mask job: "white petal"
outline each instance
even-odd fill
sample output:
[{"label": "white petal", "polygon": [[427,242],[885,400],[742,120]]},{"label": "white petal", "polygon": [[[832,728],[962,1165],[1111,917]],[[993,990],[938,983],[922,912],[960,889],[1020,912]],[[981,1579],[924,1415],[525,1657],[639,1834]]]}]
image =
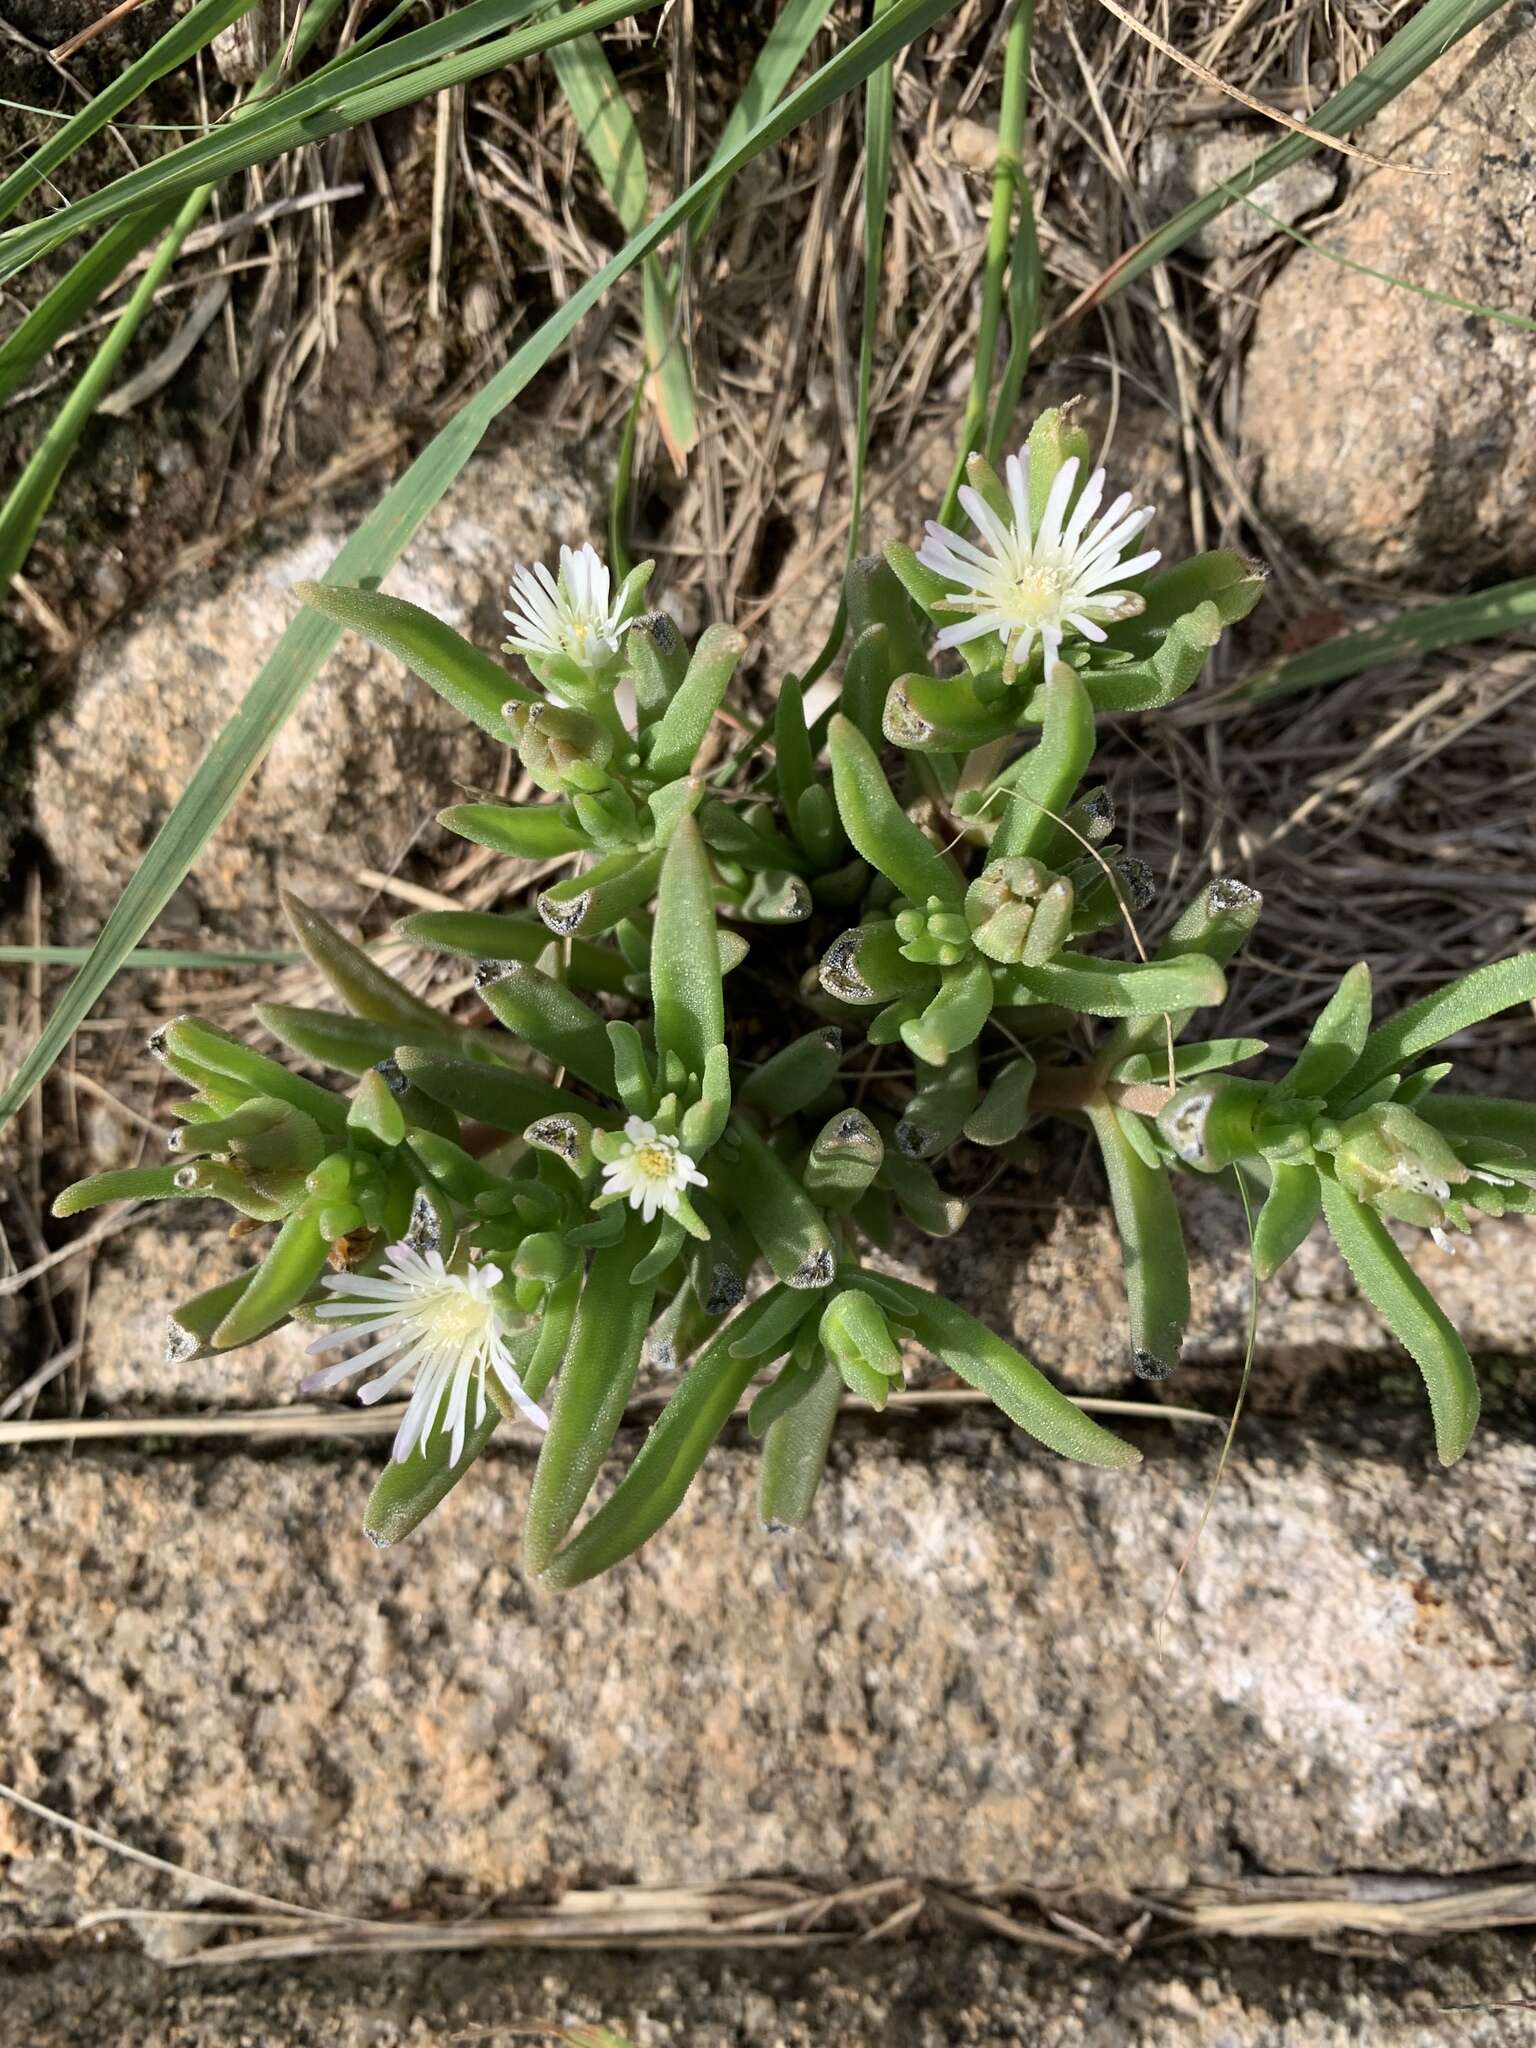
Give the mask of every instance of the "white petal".
[{"label": "white petal", "polygon": [[937,637],[936,645],[942,648],[955,648],[996,630],[996,621],[991,615],[981,615],[944,628]]},{"label": "white petal", "polygon": [[1012,536],[978,491],[968,485],[962,486],[958,494],[959,501],[976,526],[991,543],[999,557],[1007,559],[1013,552],[1015,544]]},{"label": "white petal", "polygon": [[1062,536],[1063,552],[1070,556],[1075,551],[1088,524],[1102,500],[1107,473],[1101,466],[1092,473],[1085,485]]},{"label": "white petal", "polygon": [[1057,547],[1061,540],[1063,521],[1080,465],[1079,458],[1073,455],[1064,462],[1053,480],[1042,517],[1040,528],[1034,538],[1035,550]]},{"label": "white petal", "polygon": [[391,1315],[360,1322],[348,1322],[339,1328],[325,1332],[306,1346],[306,1355],[312,1355],[378,1332],[388,1330],[401,1331],[403,1327],[401,1317]]},{"label": "white petal", "polygon": [[1028,447],[1016,454],[1010,455],[1005,465],[1005,475],[1018,532],[1022,538],[1030,532],[1028,481]]}]

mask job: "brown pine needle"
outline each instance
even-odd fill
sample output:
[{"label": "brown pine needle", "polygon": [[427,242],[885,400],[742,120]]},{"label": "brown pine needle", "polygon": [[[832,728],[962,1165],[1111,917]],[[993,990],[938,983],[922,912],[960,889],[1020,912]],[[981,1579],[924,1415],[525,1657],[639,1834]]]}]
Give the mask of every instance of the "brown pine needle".
[{"label": "brown pine needle", "polygon": [[49,52],[50,60],[56,64],[62,63],[97,36],[144,4],[144,0],[118,0],[118,4],[112,7],[96,21],[91,23]]},{"label": "brown pine needle", "polygon": [[1234,99],[1256,113],[1322,146],[1381,169],[1413,171],[1421,175],[1431,175],[1424,167],[1391,162],[1307,124],[1271,106],[1224,80],[1214,71],[1183,52],[1136,18],[1115,0],[1101,0],[1101,4],[1119,20],[1160,52],[1216,90]]}]

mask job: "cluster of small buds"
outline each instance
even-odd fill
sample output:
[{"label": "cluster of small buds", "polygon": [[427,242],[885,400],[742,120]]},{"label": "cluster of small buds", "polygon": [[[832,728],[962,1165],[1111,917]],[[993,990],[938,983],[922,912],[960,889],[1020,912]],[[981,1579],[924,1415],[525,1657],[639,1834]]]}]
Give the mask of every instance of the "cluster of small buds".
[{"label": "cluster of small buds", "polygon": [[908,906],[897,910],[895,921],[902,956],[916,964],[950,967],[961,961],[970,949],[971,933],[965,916],[936,897],[930,897],[922,907]]}]

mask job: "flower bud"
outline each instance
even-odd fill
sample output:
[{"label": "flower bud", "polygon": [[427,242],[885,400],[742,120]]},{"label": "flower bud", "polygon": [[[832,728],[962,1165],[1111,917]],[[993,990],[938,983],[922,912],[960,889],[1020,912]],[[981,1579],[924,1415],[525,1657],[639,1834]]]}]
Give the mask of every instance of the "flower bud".
[{"label": "flower bud", "polygon": [[989,863],[966,891],[965,914],[973,944],[990,959],[1011,964],[1020,963],[1039,902],[1057,878],[1038,861],[1025,857],[1008,857]]},{"label": "flower bud", "polygon": [[1333,1151],[1334,1170],[1342,1187],[1382,1215],[1425,1228],[1438,1227],[1444,1220],[1452,1188],[1466,1181],[1469,1171],[1446,1138],[1401,1104],[1379,1103],[1349,1120],[1341,1127]]},{"label": "flower bud", "polygon": [[970,949],[970,932],[965,916],[948,906],[938,896],[930,896],[922,907],[910,906],[897,912],[895,923],[902,956],[916,964],[949,967],[957,965]]},{"label": "flower bud", "polygon": [[547,1294],[574,1270],[581,1255],[565,1243],[561,1236],[553,1232],[540,1232],[524,1238],[511,1262],[511,1275],[517,1307],[529,1314],[543,1308]]},{"label": "flower bud", "polygon": [[316,1122],[304,1111],[290,1104],[281,1104],[277,1115],[264,1129],[247,1131],[232,1137],[228,1149],[235,1159],[253,1169],[282,1169],[307,1174],[320,1164],[326,1153],[327,1141]]},{"label": "flower bud", "polygon": [[504,709],[520,759],[536,782],[551,793],[598,792],[609,784],[605,769],[613,753],[613,739],[596,719],[581,711],[545,703],[524,704],[513,702]]}]

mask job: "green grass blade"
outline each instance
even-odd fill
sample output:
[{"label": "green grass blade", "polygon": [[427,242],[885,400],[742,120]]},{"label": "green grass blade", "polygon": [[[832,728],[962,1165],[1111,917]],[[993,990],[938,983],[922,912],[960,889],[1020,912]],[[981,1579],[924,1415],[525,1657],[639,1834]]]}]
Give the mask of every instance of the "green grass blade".
[{"label": "green grass blade", "polygon": [[204,185],[188,196],[127,301],[31,455],[0,510],[0,599],[27,558],[40,524],[79,439],[115,377],[127,350],[180,253],[183,241],[205,209],[213,189]]},{"label": "green grass blade", "polygon": [[[872,74],[865,87],[864,177],[864,268],[856,400],[856,430],[847,553],[850,563],[859,553],[868,448],[875,344],[882,296],[883,262],[889,199],[894,97],[894,60]],[[876,18],[889,10],[889,0],[875,0]]]},{"label": "green grass blade", "polygon": [[[733,155],[757,121],[780,99],[815,35],[830,11],[830,0],[789,0],[770,30],[706,168],[706,175]],[[644,386],[636,391],[623,434],[610,501],[609,557],[616,576],[623,578],[632,566],[627,543],[636,435]],[[719,209],[727,186],[722,183],[689,222],[689,240],[696,245]],[[682,265],[675,261],[667,275],[667,289],[674,294],[681,286]]]},{"label": "green grass blade", "polygon": [[1387,663],[1536,626],[1536,576],[1504,583],[1482,592],[1409,612],[1380,624],[1338,636],[1261,671],[1247,682],[1240,695],[1248,703],[1266,703],[1343,679]]},{"label": "green grass blade", "polygon": [[1536,334],[1536,320],[1505,308],[1472,302],[1354,259],[1322,243],[1285,221],[1245,193],[1235,192],[1234,197],[1250,210],[1259,214],[1278,232],[1322,258],[1340,267],[1436,304],[1527,333]]},{"label": "green grass blade", "polygon": [[[1033,240],[1033,200],[1023,173],[1022,152],[1034,17],[1034,0],[1017,0],[1005,45],[1003,91],[983,285],[983,296],[972,374],[956,459],[939,518],[941,523],[952,525],[969,455],[979,447],[987,422],[1006,279],[1013,259],[1023,254],[1027,263]],[[1011,316],[1010,364],[1020,384],[1024,366],[1012,360],[1020,345],[1021,325],[1025,358],[1033,330],[1033,297],[1026,277]],[[1028,231],[1015,238],[1012,227],[1016,198],[1021,195]],[[1003,419],[1001,404],[992,437],[999,433]]]},{"label": "green grass blade", "polygon": [[[174,199],[131,215],[105,232],[25,318],[0,347],[0,403],[18,387],[66,331],[81,322],[141,249],[174,224],[180,206]],[[293,62],[300,60],[338,9],[341,0],[310,0],[291,45]],[[282,57],[271,62],[256,83],[248,107],[265,96],[278,81]]]},{"label": "green grass blade", "polygon": [[598,38],[587,33],[549,51],[551,65],[580,128],[586,147],[626,234],[634,234],[645,221],[649,195],[648,175],[641,139],[632,114]]},{"label": "green grass blade", "polygon": [[[636,233],[644,222],[649,198],[649,183],[642,142],[632,114],[597,35],[585,35],[551,49],[550,61],[582,132],[589,154],[627,235]],[[642,318],[648,386],[668,453],[680,473],[698,439],[697,414],[687,353],[683,345],[674,293],[669,287],[658,256],[652,255],[642,264]]]},{"label": "green grass blade", "polygon": [[48,135],[0,184],[0,220],[4,219],[63,162],[157,80],[192,59],[224,29],[250,11],[256,0],[197,0],[195,5],[148,49],[52,134]]},{"label": "green grass blade", "polygon": [[171,226],[179,208],[164,204],[135,214],[114,225],[91,246],[37,304],[0,345],[0,403],[9,397],[68,330],[80,323],[142,248]]},{"label": "green grass blade", "polygon": [[[869,72],[948,13],[956,0],[897,0],[889,15],[856,38],[753,127],[732,156],[718,160],[593,276],[535,333],[433,439],[342,548],[324,580],[345,585],[383,576],[472,456],[488,428],[554,355],[613,283],[695,213],[751,159],[863,80]],[[121,963],[159,914],[229,810],[339,637],[340,627],[306,609],[287,629],[232,719],[199,767],[110,914],[82,972],[71,983],[0,1098],[1,1127],[48,1072]]]},{"label": "green grass blade", "polygon": [[[186,236],[206,207],[214,187],[204,184],[188,194],[168,222],[163,208],[150,208],[110,231],[45,299],[41,319],[24,321],[17,337],[22,341],[0,375],[0,395],[31,368],[40,353],[58,337],[62,312],[81,313],[114,283],[124,263],[153,234],[166,227],[164,240],[40,441],[0,511],[0,596],[27,559],[38,529],[79,440],[113,380],[132,341],[181,251]],[[339,5],[339,0],[311,0],[293,44],[294,55],[301,55]],[[268,66],[254,88],[254,99],[264,98],[278,78],[282,59],[277,57]]]},{"label": "green grass blade", "polygon": [[[1508,0],[1429,0],[1340,91],[1308,118],[1311,126],[1329,135],[1342,136],[1371,119],[1451,47],[1504,6]],[[1117,265],[1070,306],[1063,319],[1072,319],[1092,305],[1104,302],[1176,252],[1189,239],[1247,193],[1314,153],[1321,145],[1302,135],[1288,134],[1231,179],[1191,203],[1120,259]]]},{"label": "green grass blade", "polygon": [[[225,951],[217,950],[136,948],[124,957],[121,968],[143,971],[192,970],[244,967],[254,965],[292,965],[304,957],[298,949]],[[49,945],[4,945],[0,947],[0,965],[84,965],[94,949],[85,946]]]},{"label": "green grass blade", "polygon": [[242,112],[218,130],[185,145],[37,221],[0,233],[0,276],[13,274],[21,265],[91,225],[226,176],[476,78],[585,32],[652,9],[660,0],[593,0],[528,27],[488,36],[489,31],[537,12],[539,0],[471,0],[471,5],[364,54],[332,62],[310,79]]},{"label": "green grass blade", "polygon": [[[703,175],[708,178],[719,166],[736,157],[751,133],[777,104],[815,36],[831,11],[831,0],[787,0],[764,43],[749,78],[730,115]],[[708,229],[724,197],[728,179],[716,187],[690,223],[690,240],[697,241]],[[668,281],[675,290],[680,279],[680,269],[674,269]]]}]

